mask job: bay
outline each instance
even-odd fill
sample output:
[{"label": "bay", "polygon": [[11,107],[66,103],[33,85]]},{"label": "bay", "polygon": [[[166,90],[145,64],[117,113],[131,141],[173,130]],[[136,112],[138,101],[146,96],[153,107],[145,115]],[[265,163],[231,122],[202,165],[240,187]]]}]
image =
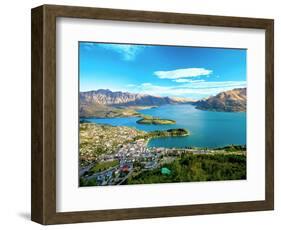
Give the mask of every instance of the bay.
[{"label": "bay", "polygon": [[114,118],[88,118],[83,120],[90,122],[101,124],[107,124],[115,126],[124,126],[133,127],[145,131],[164,130],[176,128],[185,128],[189,130],[190,135],[185,137],[168,137],[154,138],[149,141],[148,147],[182,148],[185,147],[221,147],[232,144],[239,145],[246,145],[246,112],[224,112],[204,111],[196,109],[193,105],[187,104],[182,105],[166,105],[143,110],[139,110],[139,112],[145,115],[149,115],[165,119],[171,119],[176,121],[176,124],[168,125],[148,125],[135,123],[140,118],[136,117]]}]

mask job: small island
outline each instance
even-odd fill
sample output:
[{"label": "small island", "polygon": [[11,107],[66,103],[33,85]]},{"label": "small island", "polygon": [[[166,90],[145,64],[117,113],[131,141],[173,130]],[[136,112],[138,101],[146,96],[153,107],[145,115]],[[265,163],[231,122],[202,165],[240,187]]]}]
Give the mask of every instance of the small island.
[{"label": "small island", "polygon": [[177,123],[173,120],[169,119],[161,119],[156,117],[146,116],[136,121],[138,124],[159,125],[167,125],[174,124]]},{"label": "small island", "polygon": [[148,132],[148,136],[153,138],[156,137],[165,137],[174,136],[172,137],[177,136],[189,136],[190,134],[190,133],[187,129],[181,128],[174,128],[176,129],[161,130],[161,131],[159,130]]}]

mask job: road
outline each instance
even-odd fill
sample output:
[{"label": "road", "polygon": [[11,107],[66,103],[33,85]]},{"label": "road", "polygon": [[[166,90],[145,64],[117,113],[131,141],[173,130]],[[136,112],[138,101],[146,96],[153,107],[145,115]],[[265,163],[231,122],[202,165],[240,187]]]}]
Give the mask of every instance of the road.
[{"label": "road", "polygon": [[132,173],[133,172],[133,168],[122,180],[123,181],[121,181],[116,185],[120,185],[126,181],[124,180],[127,180]]},{"label": "road", "polygon": [[112,167],[110,168],[101,172],[96,173],[91,175],[91,176],[86,177],[87,179],[87,180],[99,177],[100,176],[102,176],[110,172],[110,171],[114,171],[118,169],[119,167],[119,165],[118,165],[114,167]]}]

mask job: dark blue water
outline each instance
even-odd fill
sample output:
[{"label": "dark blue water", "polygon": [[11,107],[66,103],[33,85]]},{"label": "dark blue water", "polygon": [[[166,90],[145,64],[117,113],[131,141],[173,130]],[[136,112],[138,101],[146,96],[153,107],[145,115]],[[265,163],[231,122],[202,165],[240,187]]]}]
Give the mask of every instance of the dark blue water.
[{"label": "dark blue water", "polygon": [[246,144],[246,112],[240,112],[236,113],[228,112],[216,112],[197,110],[193,105],[167,105],[139,111],[143,114],[155,116],[165,119],[171,119],[176,121],[176,124],[172,125],[149,125],[137,124],[136,122],[139,118],[132,117],[128,118],[87,118],[86,121],[103,124],[109,124],[115,126],[125,126],[134,127],[140,130],[148,131],[159,130],[164,130],[174,128],[187,128],[190,132],[190,136],[184,137],[167,137],[151,139],[147,146],[152,147],[165,147],[169,148],[178,147],[220,147],[232,144],[241,145]]}]

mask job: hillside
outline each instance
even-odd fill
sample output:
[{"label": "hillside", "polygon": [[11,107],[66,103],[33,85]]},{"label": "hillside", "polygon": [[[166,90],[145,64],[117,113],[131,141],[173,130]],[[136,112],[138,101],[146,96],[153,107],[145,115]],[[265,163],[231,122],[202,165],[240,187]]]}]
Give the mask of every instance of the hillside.
[{"label": "hillside", "polygon": [[195,104],[197,109],[206,110],[216,111],[235,112],[242,112],[246,111],[246,88],[239,88],[235,89],[223,92],[220,93],[215,96],[209,97],[208,99],[200,100],[194,103]]},{"label": "hillside", "polygon": [[191,102],[191,100],[183,98],[179,98],[163,97],[155,96],[144,94],[137,94],[126,92],[117,91],[119,92],[113,92],[107,89],[100,89],[86,92],[80,92],[80,116],[83,117],[95,116],[98,117],[117,117],[136,116],[140,115],[134,110],[141,107],[145,107],[158,106],[168,104],[175,104]]},{"label": "hillside", "polygon": [[165,104],[182,103],[190,101],[190,100],[183,98],[179,98],[163,97],[155,96],[144,94],[137,94],[126,92],[116,91],[118,92],[113,92],[107,89],[100,89],[95,91],[81,92],[80,95],[80,102],[83,104],[95,104],[115,106],[157,106]]}]

